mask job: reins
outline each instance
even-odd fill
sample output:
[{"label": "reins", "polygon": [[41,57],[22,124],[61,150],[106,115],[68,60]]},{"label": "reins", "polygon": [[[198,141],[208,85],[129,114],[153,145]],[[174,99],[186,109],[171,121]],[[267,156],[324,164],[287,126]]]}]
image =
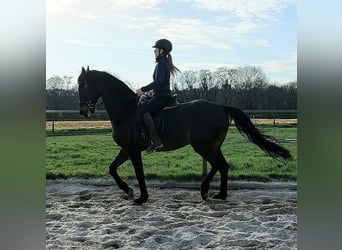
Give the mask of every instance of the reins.
[{"label": "reins", "polygon": [[[113,104],[120,103],[132,100],[135,98],[136,100],[136,106],[138,101],[139,101],[139,97],[133,96],[128,97],[130,98],[125,98],[117,99],[110,101],[106,101],[107,104]],[[105,103],[102,98],[102,101],[94,103],[90,102],[92,101],[85,102],[81,102],[79,101],[80,104],[85,104],[90,108],[95,108],[101,105],[104,105]]]}]

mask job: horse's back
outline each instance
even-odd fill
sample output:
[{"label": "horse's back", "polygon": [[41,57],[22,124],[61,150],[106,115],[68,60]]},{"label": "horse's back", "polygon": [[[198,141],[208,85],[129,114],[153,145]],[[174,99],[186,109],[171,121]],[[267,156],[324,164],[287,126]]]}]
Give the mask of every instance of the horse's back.
[{"label": "horse's back", "polygon": [[169,116],[169,119],[181,120],[197,122],[207,122],[211,123],[215,121],[217,123],[224,122],[226,125],[227,117],[226,112],[222,106],[213,102],[201,99],[197,99],[189,102],[182,103],[177,107],[167,111],[164,115]]},{"label": "horse's back", "polygon": [[163,111],[164,117],[164,130],[162,133],[162,140],[171,142],[165,144],[170,144],[184,146],[190,143],[194,140],[201,140],[206,141],[209,137],[224,136],[227,132],[229,120],[223,106],[217,104],[209,101],[199,99],[184,103],[181,103],[178,107],[169,110]]}]

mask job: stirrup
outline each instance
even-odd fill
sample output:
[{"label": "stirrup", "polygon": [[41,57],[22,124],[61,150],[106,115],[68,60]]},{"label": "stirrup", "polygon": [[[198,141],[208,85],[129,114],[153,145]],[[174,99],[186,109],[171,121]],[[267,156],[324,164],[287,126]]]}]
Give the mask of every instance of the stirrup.
[{"label": "stirrup", "polygon": [[164,145],[162,144],[157,145],[153,144],[152,144],[146,149],[146,153],[149,154],[155,152],[164,147]]}]

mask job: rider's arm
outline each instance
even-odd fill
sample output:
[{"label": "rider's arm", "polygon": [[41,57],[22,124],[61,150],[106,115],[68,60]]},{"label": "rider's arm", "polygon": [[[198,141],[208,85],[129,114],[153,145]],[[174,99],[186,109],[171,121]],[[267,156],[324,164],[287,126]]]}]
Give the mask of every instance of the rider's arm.
[{"label": "rider's arm", "polygon": [[164,83],[165,79],[166,71],[167,69],[165,64],[163,63],[157,63],[156,68],[155,66],[154,77],[154,81],[140,89],[144,92],[150,91],[148,90],[156,89]]}]

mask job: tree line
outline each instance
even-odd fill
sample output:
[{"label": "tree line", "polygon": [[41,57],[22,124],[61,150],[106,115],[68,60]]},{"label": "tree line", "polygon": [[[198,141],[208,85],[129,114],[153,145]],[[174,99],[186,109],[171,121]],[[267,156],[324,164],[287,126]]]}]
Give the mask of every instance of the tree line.
[{"label": "tree line", "polygon": [[[193,70],[180,72],[176,77],[171,79],[171,84],[179,102],[185,102],[196,99],[204,99],[225,105],[239,107],[237,108],[250,110],[261,109],[274,109],[278,110],[287,109],[297,109],[297,81],[291,82],[281,85],[269,82],[265,74],[259,67],[251,66],[246,66],[235,69],[224,67],[219,68],[214,71],[206,70],[193,71]],[[73,83],[72,77],[66,76],[61,77],[56,75],[46,80],[46,110],[59,110],[78,109],[79,105],[78,103],[79,99],[78,95],[77,84]],[[98,109],[104,109],[103,105]]]},{"label": "tree line", "polygon": [[291,82],[282,85],[272,84],[269,83],[265,74],[260,68],[252,66],[247,66],[234,69],[230,69],[225,67],[219,68],[213,72],[208,70],[192,71],[185,71],[178,75],[172,82],[175,92],[180,100],[185,101],[196,99],[205,99],[225,105],[237,107],[241,109],[247,109],[251,110],[260,109],[297,109],[297,82]]}]

